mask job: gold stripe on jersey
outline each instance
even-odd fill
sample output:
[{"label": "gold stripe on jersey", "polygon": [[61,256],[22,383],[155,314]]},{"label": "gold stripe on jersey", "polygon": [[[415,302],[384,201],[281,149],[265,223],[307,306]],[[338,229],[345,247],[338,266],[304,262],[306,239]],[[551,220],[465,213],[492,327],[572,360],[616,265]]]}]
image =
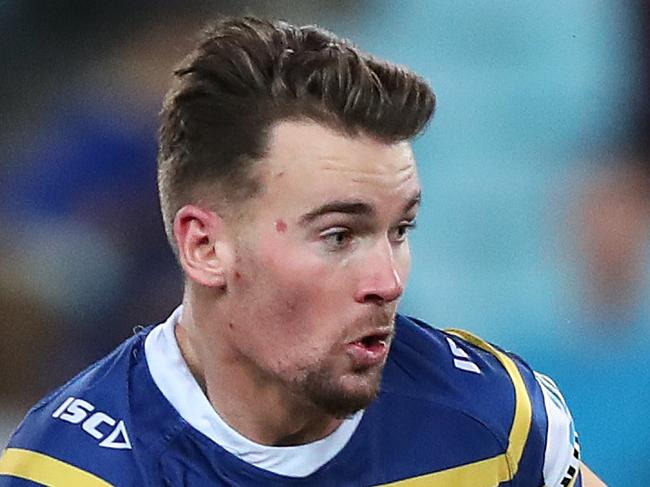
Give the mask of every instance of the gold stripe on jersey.
[{"label": "gold stripe on jersey", "polygon": [[72,465],[47,455],[33,451],[15,448],[7,448],[0,459],[0,476],[7,475],[21,478],[50,487],[113,487],[111,484],[92,474]]},{"label": "gold stripe on jersey", "polygon": [[573,477],[567,485],[567,487],[574,487],[577,481],[580,476],[580,469],[578,469]]},{"label": "gold stripe on jersey", "polygon": [[476,487],[497,487],[501,482],[512,479],[512,474],[504,453],[495,457],[429,474],[381,485],[380,487]]},{"label": "gold stripe on jersey", "polygon": [[517,472],[530,431],[532,418],[532,404],[523,379],[517,366],[511,358],[488,343],[466,331],[453,329],[448,332],[494,355],[506,370],[513,384],[515,393],[515,411],[506,452],[495,457],[416,477],[402,480],[383,485],[383,487],[497,487],[500,483],[512,480]]}]

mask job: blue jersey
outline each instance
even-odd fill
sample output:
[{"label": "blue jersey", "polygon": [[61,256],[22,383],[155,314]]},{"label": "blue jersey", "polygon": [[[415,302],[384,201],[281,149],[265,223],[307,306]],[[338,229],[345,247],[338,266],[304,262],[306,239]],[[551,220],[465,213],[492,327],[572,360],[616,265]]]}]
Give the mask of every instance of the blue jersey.
[{"label": "blue jersey", "polygon": [[348,419],[330,436],[312,444],[284,447],[258,445],[229,428],[213,409],[181,358],[173,333],[178,311],[166,323],[139,332],[112,353],[34,406],[15,433],[0,460],[0,486],[44,485],[73,487],[116,486],[400,486],[491,487],[495,486],[550,487],[581,486],[579,450],[571,416],[553,381],[531,370],[522,360],[462,331],[439,331],[417,320],[397,316],[396,334],[385,368],[379,397],[366,409]]}]

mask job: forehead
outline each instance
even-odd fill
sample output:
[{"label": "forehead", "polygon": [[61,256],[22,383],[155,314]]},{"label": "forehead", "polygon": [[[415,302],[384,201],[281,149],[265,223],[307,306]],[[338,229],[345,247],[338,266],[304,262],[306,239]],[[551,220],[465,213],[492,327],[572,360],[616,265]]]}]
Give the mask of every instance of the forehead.
[{"label": "forehead", "polygon": [[361,196],[369,191],[377,191],[381,194],[398,196],[407,193],[405,197],[419,190],[416,166],[411,146],[409,142],[385,143],[367,136],[349,136],[314,122],[284,121],[275,125],[271,131],[268,151],[261,168],[263,172],[267,191],[281,190],[296,195],[307,192],[312,195],[336,193],[340,195]]}]

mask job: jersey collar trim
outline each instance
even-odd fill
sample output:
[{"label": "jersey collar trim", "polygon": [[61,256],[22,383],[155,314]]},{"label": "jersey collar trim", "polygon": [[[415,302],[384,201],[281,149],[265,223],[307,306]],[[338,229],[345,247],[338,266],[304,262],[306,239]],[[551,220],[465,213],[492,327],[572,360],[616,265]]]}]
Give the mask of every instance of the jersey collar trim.
[{"label": "jersey collar trim", "polygon": [[313,473],[332,459],[343,449],[353,435],[363,416],[364,411],[360,411],[343,422],[340,427],[328,436],[315,442],[299,446],[279,447],[272,447],[259,444],[247,439],[232,428],[218,415],[192,375],[179,349],[174,330],[182,314],[182,307],[178,307],[166,321],[152,330],[147,337],[145,343],[145,354],[150,373],[156,385],[168,401],[189,424],[230,453],[244,461],[259,468],[281,475],[293,477],[305,477]]}]

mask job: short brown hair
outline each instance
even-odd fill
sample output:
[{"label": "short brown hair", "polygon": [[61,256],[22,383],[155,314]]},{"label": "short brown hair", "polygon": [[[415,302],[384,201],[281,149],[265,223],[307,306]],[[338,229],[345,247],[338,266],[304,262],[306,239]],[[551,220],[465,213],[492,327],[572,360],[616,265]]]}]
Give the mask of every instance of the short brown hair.
[{"label": "short brown hair", "polygon": [[266,150],[269,128],[279,120],[310,119],[350,135],[364,134],[389,143],[411,139],[421,132],[431,117],[435,104],[434,93],[424,79],[403,67],[379,60],[357,49],[353,44],[315,26],[297,27],[284,22],[273,22],[251,17],[222,19],[207,29],[197,47],[186,57],[175,71],[175,84],[167,94],[162,110],[158,162],[158,180],[162,211],[167,235],[174,249],[173,222],[176,212],[193,199],[198,185],[208,184],[229,203],[251,197],[261,189],[250,168],[255,161],[262,158]]}]

